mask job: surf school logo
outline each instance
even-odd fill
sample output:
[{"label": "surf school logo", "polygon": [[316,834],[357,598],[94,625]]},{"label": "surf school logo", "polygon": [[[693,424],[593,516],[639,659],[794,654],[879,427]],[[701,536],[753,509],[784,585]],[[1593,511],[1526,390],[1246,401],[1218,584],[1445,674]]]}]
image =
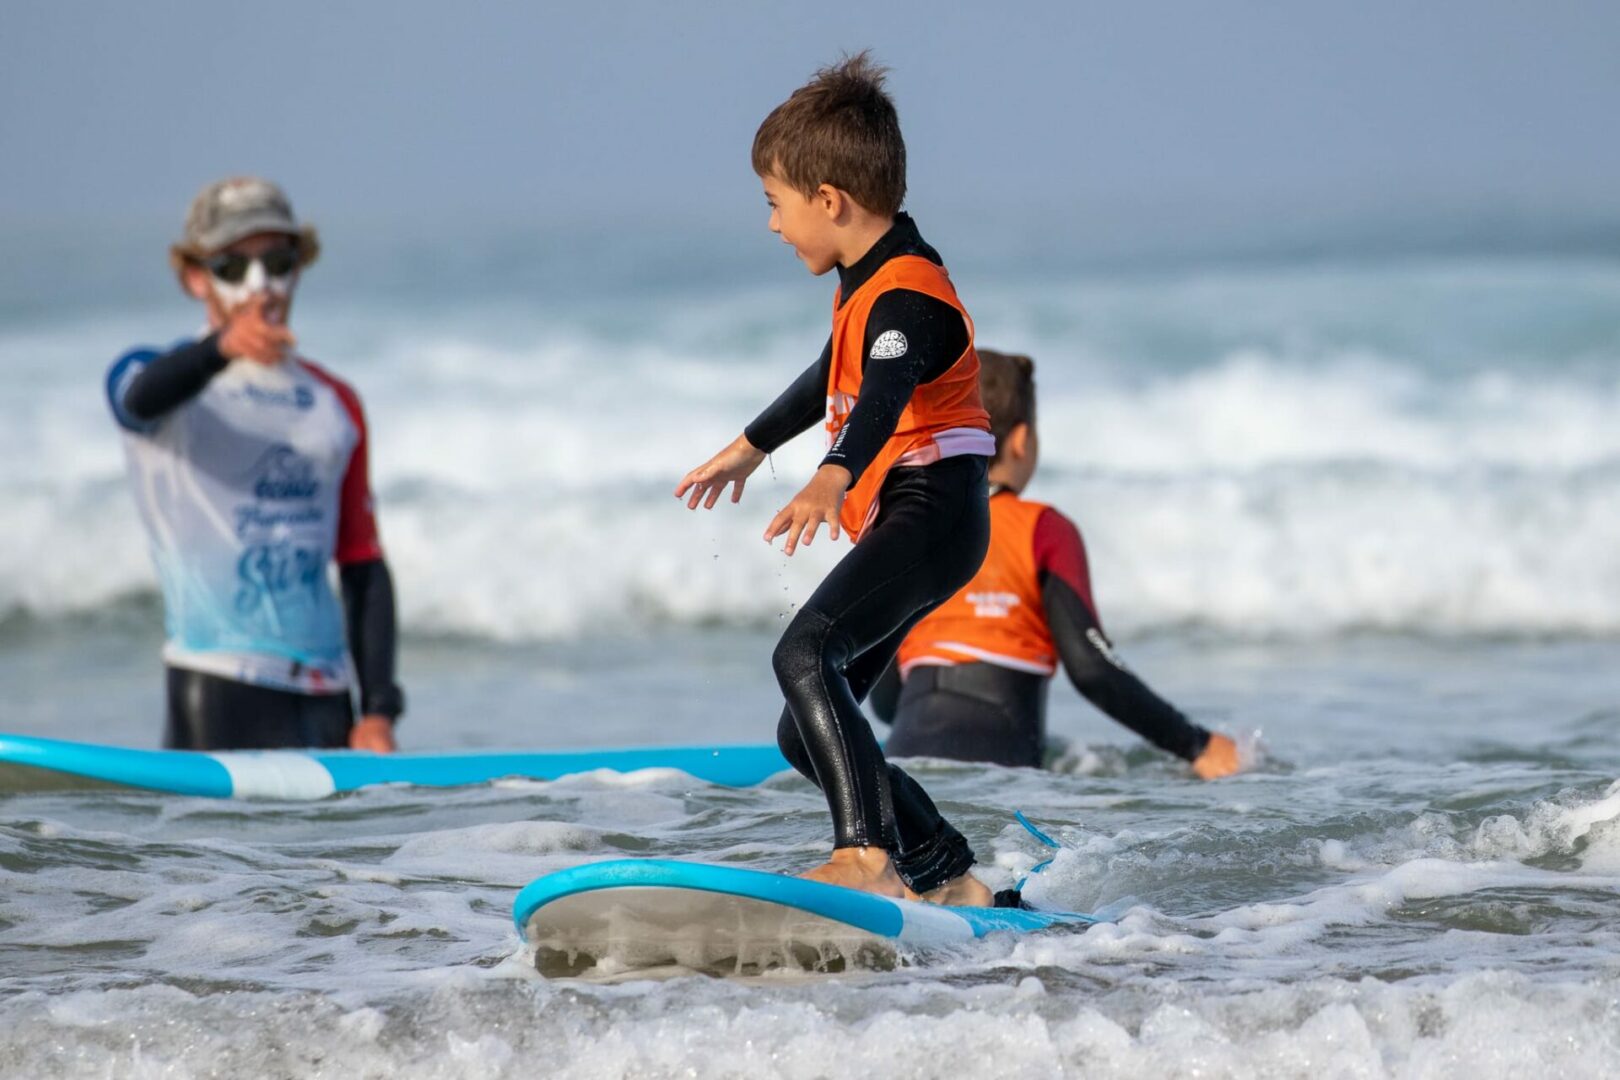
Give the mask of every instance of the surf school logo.
[{"label": "surf school logo", "polygon": [[1016,594],[996,591],[966,593],[965,599],[974,609],[975,616],[979,618],[1008,618],[1013,608],[1020,605],[1020,599]]},{"label": "surf school logo", "polygon": [[298,596],[306,597],[310,602],[319,602],[320,588],[325,581],[326,556],[321,550],[284,543],[256,544],[243,551],[237,563],[238,588],[234,601],[236,611],[243,616],[268,616],[282,622],[296,605]]},{"label": "surf school logo", "polygon": [[909,346],[908,340],[903,333],[897,330],[889,330],[884,332],[874,341],[869,354],[870,359],[892,359],[905,355]]},{"label": "surf school logo", "polygon": [[254,496],[261,500],[313,499],[319,491],[320,485],[313,462],[299,454],[289,445],[279,444],[271,448],[260,462],[259,475],[253,486]]},{"label": "surf school logo", "polygon": [[257,404],[280,407],[288,407],[303,411],[311,409],[315,403],[315,394],[309,387],[297,386],[289,390],[271,389],[249,383],[240,389],[243,395]]}]

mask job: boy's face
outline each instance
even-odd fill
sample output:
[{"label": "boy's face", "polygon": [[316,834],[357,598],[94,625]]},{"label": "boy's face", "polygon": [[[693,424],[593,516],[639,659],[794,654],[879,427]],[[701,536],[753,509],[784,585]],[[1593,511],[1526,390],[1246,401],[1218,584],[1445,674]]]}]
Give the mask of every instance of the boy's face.
[{"label": "boy's face", "polygon": [[797,255],[814,275],[823,275],[837,265],[839,236],[835,225],[843,209],[841,193],[825,185],[808,198],[774,174],[761,177],[766,199],[771,209],[769,228],[794,249]]}]

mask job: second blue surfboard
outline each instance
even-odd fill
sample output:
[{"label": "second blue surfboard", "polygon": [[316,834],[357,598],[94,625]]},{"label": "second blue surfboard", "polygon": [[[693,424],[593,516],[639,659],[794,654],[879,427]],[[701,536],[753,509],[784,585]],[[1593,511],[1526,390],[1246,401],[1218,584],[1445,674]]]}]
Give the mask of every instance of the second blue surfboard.
[{"label": "second blue surfboard", "polygon": [[512,776],[545,780],[598,770],[625,772],[654,768],[675,769],[716,785],[753,786],[789,766],[774,745],[594,749],[545,752],[471,752],[377,754],[355,751],[243,751],[209,752],[136,749],[0,733],[0,762],[112,783],[180,794],[228,798],[307,800],[374,785],[393,783],[438,787],[469,785]]}]

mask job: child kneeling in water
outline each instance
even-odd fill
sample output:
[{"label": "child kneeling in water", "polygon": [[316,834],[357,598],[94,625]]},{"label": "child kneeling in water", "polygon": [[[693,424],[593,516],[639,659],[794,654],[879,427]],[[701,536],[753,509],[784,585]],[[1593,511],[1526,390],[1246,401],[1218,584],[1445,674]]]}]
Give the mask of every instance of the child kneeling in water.
[{"label": "child kneeling in water", "polygon": [[925,756],[1026,766],[1042,764],[1047,690],[1060,661],[1079,692],[1112,718],[1163,749],[1190,762],[1195,774],[1208,780],[1236,773],[1239,762],[1234,740],[1193,723],[1121,664],[1102,629],[1093,598],[1085,548],[1078,528],[1057,510],[1021,497],[1039,462],[1033,360],[981,349],[981,388],[998,446],[990,468],[991,547],[974,579],[915,626],[900,647],[896,667],[902,679],[896,707],[892,667],[872,696],[880,718],[894,723],[887,751],[897,756]]},{"label": "child kneeling in water", "polygon": [[938,256],[904,212],[905,150],[894,106],[883,89],[883,73],[862,54],[825,69],[771,113],[756,133],[752,158],[771,209],[770,225],[816,276],[837,269],[832,333],[819,358],[730,445],[684,477],[674,494],[711,509],[728,484],[737,503],[747,478],[778,447],[823,419],[831,447],[813,478],[768,524],[766,542],[786,534],[785,554],[810,543],[823,523],[835,539],[842,529],[857,543],[794,616],[772,660],[787,704],[777,732],[786,759],[826,794],[836,830],[831,860],[806,877],[892,896],[987,907],[992,895],[970,872],[975,854],[915,781],[886,760],[859,706],[911,627],[974,576],[988,545],[987,462],[995,447],[979,394],[979,368],[969,319]]}]

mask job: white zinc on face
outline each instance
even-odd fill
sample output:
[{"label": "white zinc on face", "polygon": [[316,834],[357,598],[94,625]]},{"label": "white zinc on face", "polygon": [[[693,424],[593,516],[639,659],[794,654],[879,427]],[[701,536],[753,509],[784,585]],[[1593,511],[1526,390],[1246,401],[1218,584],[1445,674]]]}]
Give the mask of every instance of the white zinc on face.
[{"label": "white zinc on face", "polygon": [[216,276],[210,276],[211,287],[221,306],[227,311],[234,310],[256,294],[263,292],[280,299],[288,296],[291,290],[292,275],[274,276],[268,275],[261,259],[254,258],[250,263],[242,281],[234,284],[222,281]]}]

